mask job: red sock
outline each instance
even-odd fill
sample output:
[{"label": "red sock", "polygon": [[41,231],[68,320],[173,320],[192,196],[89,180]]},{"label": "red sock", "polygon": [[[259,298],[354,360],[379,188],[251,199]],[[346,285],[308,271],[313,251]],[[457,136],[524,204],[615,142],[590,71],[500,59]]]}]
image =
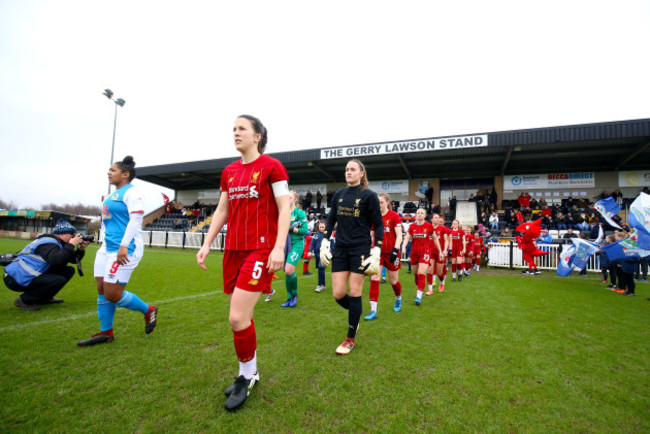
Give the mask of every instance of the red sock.
[{"label": "red sock", "polygon": [[414,278],[416,286],[417,287],[419,279],[419,274],[415,273],[414,274]]},{"label": "red sock", "polygon": [[434,284],[433,283],[433,272],[429,273],[427,273],[427,283],[430,285]]},{"label": "red sock", "polygon": [[242,330],[237,331],[233,330],[235,351],[236,351],[237,357],[240,362],[248,362],[254,358],[256,349],[256,334],[253,320],[251,320],[250,326]]},{"label": "red sock", "polygon": [[307,273],[309,270],[309,262],[304,262],[303,267],[303,274]]},{"label": "red sock", "polygon": [[421,291],[423,291],[425,287],[426,281],[426,279],[424,275],[418,275],[417,289]]},{"label": "red sock", "polygon": [[395,296],[401,296],[401,284],[399,281],[394,285],[392,285],[394,292]]},{"label": "red sock", "polygon": [[443,267],[441,281],[445,279],[448,269],[446,265],[446,263]]},{"label": "red sock", "polygon": [[372,280],[370,281],[369,300],[372,301],[376,302],[378,301],[379,289],[379,280]]},{"label": "red sock", "polygon": [[453,264],[453,262],[451,267],[452,269],[453,274],[454,273],[456,273],[457,269],[457,268],[456,264]]}]

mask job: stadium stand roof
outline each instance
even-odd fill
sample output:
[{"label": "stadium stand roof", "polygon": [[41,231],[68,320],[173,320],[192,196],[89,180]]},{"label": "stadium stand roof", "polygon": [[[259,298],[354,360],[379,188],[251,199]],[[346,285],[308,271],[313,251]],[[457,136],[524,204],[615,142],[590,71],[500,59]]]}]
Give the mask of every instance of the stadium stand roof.
[{"label": "stadium stand roof", "polygon": [[[475,178],[514,174],[595,171],[643,170],[650,167],[650,119],[633,120],[496,132],[462,135],[467,136],[487,136],[487,146],[417,152],[408,152],[361,156],[371,180],[420,179],[427,178]],[[137,169],[137,178],[175,190],[219,188],[219,179],[221,171],[238,157],[226,158],[143,167]],[[344,182],[344,162],[352,157],[321,158],[321,149],[269,154],[283,163],[288,169],[291,184],[306,184]],[[412,142],[418,143],[443,139],[446,137],[437,137],[344,146],[338,148],[349,148]]]}]

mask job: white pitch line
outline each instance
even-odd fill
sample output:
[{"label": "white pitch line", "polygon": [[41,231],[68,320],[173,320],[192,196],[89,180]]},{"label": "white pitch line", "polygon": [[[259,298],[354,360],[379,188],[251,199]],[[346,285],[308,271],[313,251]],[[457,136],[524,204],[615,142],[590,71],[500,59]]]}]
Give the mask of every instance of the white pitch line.
[{"label": "white pitch line", "polygon": [[[96,311],[74,315],[27,323],[13,325],[0,328],[0,333],[7,331],[16,330],[36,326],[79,319],[91,316],[97,315]],[[219,294],[223,294],[223,290],[200,294],[190,295],[157,301],[153,301],[152,304],[161,304],[183,300]],[[310,277],[308,276],[300,276],[299,279]]]},{"label": "white pitch line", "polygon": [[[97,315],[97,311],[68,316],[33,322],[30,323],[18,324],[0,328],[0,333],[7,331],[20,329],[54,323],[73,320]],[[211,292],[185,296],[156,301],[152,302],[152,304],[161,304],[183,300],[219,294],[223,294],[223,291],[215,291]]]}]

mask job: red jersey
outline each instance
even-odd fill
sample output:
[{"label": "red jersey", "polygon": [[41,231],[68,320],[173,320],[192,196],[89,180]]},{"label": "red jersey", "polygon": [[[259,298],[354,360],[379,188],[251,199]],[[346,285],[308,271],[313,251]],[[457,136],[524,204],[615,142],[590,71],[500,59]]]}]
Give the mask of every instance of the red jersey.
[{"label": "red jersey", "polygon": [[412,223],[409,227],[408,233],[410,234],[413,240],[411,250],[412,254],[415,253],[419,255],[430,254],[430,237],[433,230],[431,223],[425,221],[421,226],[416,223]]},{"label": "red jersey", "polygon": [[465,235],[464,231],[461,229],[457,229],[459,230],[451,230],[451,232],[452,250],[456,250],[459,251],[463,249],[463,238]]},{"label": "red jersey", "polygon": [[396,231],[396,227],[401,227],[401,220],[399,216],[396,212],[392,210],[388,210],[386,214],[382,216],[384,231],[383,241],[381,249],[381,253],[390,253],[395,247],[399,248],[401,246],[395,246],[396,238],[397,236]]},{"label": "red jersey", "polygon": [[[438,225],[437,227],[433,227],[432,237],[434,236],[438,237],[438,241],[442,250],[445,246],[444,235],[451,235],[451,229],[443,225]],[[436,247],[434,241],[433,243],[433,237],[431,240],[431,249],[434,254],[438,254],[440,253]]]},{"label": "red jersey", "polygon": [[476,252],[481,252],[485,250],[483,238],[481,237],[476,237],[475,235],[474,250]]},{"label": "red jersey", "polygon": [[266,155],[262,155],[253,162],[244,164],[239,160],[231,164],[224,169],[221,176],[221,191],[228,193],[228,227],[225,242],[225,250],[247,250],[272,249],[276,242],[277,232],[278,210],[271,184],[281,181],[288,181],[288,175],[284,166],[277,160]]},{"label": "red jersey", "polygon": [[470,233],[471,234],[465,234],[466,244],[466,251],[473,251],[475,242],[475,237],[474,235]]}]

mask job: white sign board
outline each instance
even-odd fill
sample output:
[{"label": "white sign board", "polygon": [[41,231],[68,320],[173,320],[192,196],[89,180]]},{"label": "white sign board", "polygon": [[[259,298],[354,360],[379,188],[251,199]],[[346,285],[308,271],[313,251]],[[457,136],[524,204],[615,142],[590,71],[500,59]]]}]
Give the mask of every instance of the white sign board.
[{"label": "white sign board", "polygon": [[317,193],[319,189],[323,197],[323,201],[325,201],[326,194],[327,190],[325,184],[318,184],[308,185],[302,184],[304,185],[289,185],[289,190],[296,190],[299,196],[301,197],[305,196],[308,191],[312,193],[313,200],[315,203]]},{"label": "white sign board", "polygon": [[322,149],[320,155],[320,159],[328,159],[358,157],[404,153],[436,151],[469,148],[484,147],[488,146],[488,135],[474,135],[472,136],[463,136],[440,138],[435,138],[407,141],[372,144]]},{"label": "white sign board", "polygon": [[394,181],[374,181],[369,182],[369,189],[377,193],[385,193],[408,194],[409,190],[409,184],[408,180],[398,180]]},{"label": "white sign board", "polygon": [[640,171],[618,171],[618,182],[619,187],[643,187],[650,186],[650,170],[644,170]]},{"label": "white sign board", "polygon": [[477,202],[462,201],[458,201],[456,205],[456,218],[459,222],[461,226],[473,226],[477,225]]},{"label": "white sign board", "polygon": [[565,172],[563,173],[529,175],[512,175],[504,176],[504,189],[521,190],[539,189],[578,188],[593,188],[595,184],[594,172],[573,173]]},{"label": "white sign board", "polygon": [[199,200],[204,199],[216,199],[220,198],[221,194],[221,190],[219,189],[207,189],[205,190],[199,190],[198,193],[198,198]]}]

